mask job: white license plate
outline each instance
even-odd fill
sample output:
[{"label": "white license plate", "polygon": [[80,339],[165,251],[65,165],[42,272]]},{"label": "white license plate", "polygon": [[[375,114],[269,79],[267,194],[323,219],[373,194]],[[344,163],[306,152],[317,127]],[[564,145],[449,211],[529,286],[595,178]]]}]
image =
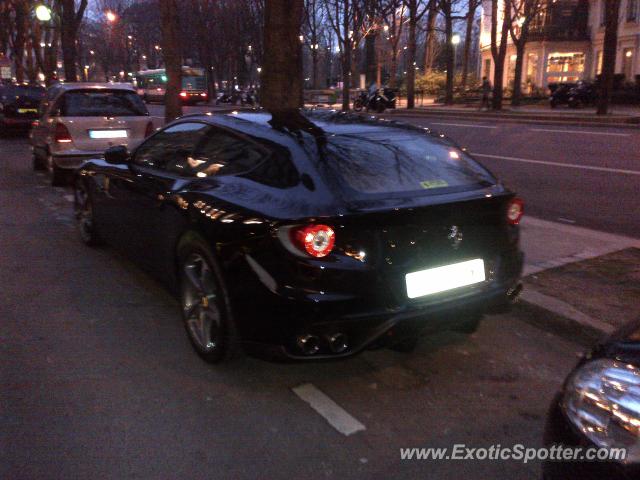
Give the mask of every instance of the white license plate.
[{"label": "white license plate", "polygon": [[415,298],[474,284],[485,281],[485,275],[484,262],[481,258],[467,261],[419,271],[406,274],[405,278],[406,280],[407,294],[409,298]]},{"label": "white license plate", "polygon": [[102,139],[123,138],[127,138],[127,130],[89,130],[89,134],[90,138],[95,139]]}]

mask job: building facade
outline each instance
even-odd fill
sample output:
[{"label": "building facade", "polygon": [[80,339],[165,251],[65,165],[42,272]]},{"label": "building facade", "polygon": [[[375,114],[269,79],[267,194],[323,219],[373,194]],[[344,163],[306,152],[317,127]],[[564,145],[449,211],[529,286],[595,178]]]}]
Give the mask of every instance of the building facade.
[{"label": "building facade", "polygon": [[[549,0],[544,9],[531,23],[523,64],[523,88],[525,92],[532,92],[538,89],[545,89],[550,82],[571,82],[583,79],[593,79],[601,72],[604,34],[605,0]],[[633,82],[640,81],[640,46],[640,0],[621,0],[618,40],[615,72],[625,76],[625,82]],[[481,76],[487,76],[493,82],[494,69],[490,46],[491,30],[491,0],[483,0],[483,11],[481,19],[480,49],[481,53]],[[504,86],[512,85],[515,70],[516,50],[509,37],[504,72]],[[498,13],[502,17],[504,11],[500,7]],[[498,29],[501,23],[500,17],[498,21]]]}]

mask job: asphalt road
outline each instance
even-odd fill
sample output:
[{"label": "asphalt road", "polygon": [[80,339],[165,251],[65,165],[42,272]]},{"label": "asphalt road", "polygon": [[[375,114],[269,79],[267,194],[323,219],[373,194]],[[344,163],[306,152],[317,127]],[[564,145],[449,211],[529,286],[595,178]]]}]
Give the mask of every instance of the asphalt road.
[{"label": "asphalt road", "polygon": [[553,221],[558,221],[618,234],[640,237],[640,209],[637,204],[640,191],[640,129],[622,129],[507,123],[493,123],[444,119],[407,117],[405,120],[418,125],[432,127],[446,134],[466,148],[526,201],[526,214]]},{"label": "asphalt road", "polygon": [[[526,201],[526,213],[537,217],[640,238],[640,209],[637,204],[640,191],[640,129],[625,129],[486,122],[474,120],[438,119],[434,117],[405,117],[395,113],[392,118],[435,129],[447,135],[474,154],[484,164]],[[205,106],[185,106],[185,114],[210,110]],[[153,105],[149,108],[153,115],[163,116],[163,105]]]},{"label": "asphalt road", "polygon": [[[551,398],[583,348],[535,328],[520,313],[487,317],[478,332],[470,337],[448,332],[424,339],[415,353],[406,355],[385,350],[372,351],[345,361],[308,364],[280,364],[244,357],[220,368],[205,364],[193,353],[180,323],[177,303],[159,285],[109,248],[89,249],[75,239],[69,190],[49,187],[46,176],[33,173],[25,139],[3,139],[0,147],[0,314],[0,479],[122,478],[342,478],[406,478],[527,479],[539,476],[539,464],[508,461],[400,461],[400,448],[510,445],[540,446],[545,413]],[[294,387],[311,383],[366,428],[345,437],[292,391]]]}]

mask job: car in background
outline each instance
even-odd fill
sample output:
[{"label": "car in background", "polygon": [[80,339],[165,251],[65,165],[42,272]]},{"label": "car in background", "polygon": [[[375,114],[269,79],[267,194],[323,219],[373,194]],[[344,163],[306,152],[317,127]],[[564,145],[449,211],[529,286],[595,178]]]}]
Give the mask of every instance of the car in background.
[{"label": "car in background", "polygon": [[103,159],[92,159],[79,168],[74,185],[75,216],[82,241],[90,245],[104,241],[120,249],[167,284],[180,299],[184,325],[196,352],[209,362],[227,359],[239,344],[258,353],[305,361],[349,356],[371,347],[387,346],[410,352],[422,330],[475,331],[484,312],[505,308],[519,294],[523,255],[519,247],[519,224],[524,203],[462,149],[430,129],[329,112],[291,112],[286,115],[236,112],[226,115],[187,115],[166,126],[131,151],[119,146],[107,150]]},{"label": "car in background", "polygon": [[41,116],[34,124],[30,136],[33,153],[34,170],[49,170],[53,185],[63,184],[68,173],[82,164],[84,160],[101,156],[107,148],[116,145],[124,145],[132,148],[153,132],[153,124],[145,105],[130,84],[104,83],[69,83],[51,87],[42,103]]},{"label": "car in background", "polygon": [[578,363],[577,367],[571,372],[561,390],[554,399],[549,410],[544,437],[544,446],[560,445],[571,447],[611,449],[626,448],[626,455],[624,459],[568,461],[546,461],[543,466],[544,480],[586,479],[628,480],[640,478],[640,318],[629,323],[598,345]]},{"label": "car in background", "polygon": [[45,97],[45,90],[43,87],[30,85],[18,85],[11,84],[7,85],[0,85],[0,134],[4,134],[10,131],[17,131],[26,132],[31,128],[33,121],[38,118],[40,101]]}]

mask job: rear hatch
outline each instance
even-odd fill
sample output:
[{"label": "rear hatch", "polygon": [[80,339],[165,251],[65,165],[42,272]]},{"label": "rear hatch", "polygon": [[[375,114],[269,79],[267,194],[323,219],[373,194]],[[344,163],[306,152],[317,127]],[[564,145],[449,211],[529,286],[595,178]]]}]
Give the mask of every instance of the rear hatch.
[{"label": "rear hatch", "polygon": [[[488,287],[500,272],[501,253],[513,246],[513,229],[506,220],[507,204],[512,195],[503,188],[491,174],[463,151],[437,137],[412,129],[349,125],[337,127],[328,139],[324,155],[318,167],[327,184],[344,203],[348,213],[333,220],[336,227],[336,246],[347,255],[357,258],[363,255],[375,274],[368,284],[375,283],[378,296],[395,305],[411,302],[438,301],[452,295],[458,296]],[[408,275],[422,288],[430,275],[437,291],[439,282],[458,281],[455,277],[475,276],[473,283],[456,288],[447,288],[442,293],[411,295]],[[448,267],[434,272],[428,272],[416,280],[411,274],[439,267]],[[460,274],[450,265],[466,262]]]},{"label": "rear hatch", "polygon": [[76,149],[84,151],[103,151],[114,145],[120,145],[135,146],[144,138],[150,121],[145,105],[134,91],[123,90],[87,89],[68,92],[64,96],[61,107],[61,115],[58,120],[65,125],[72,139],[73,144]]},{"label": "rear hatch", "polygon": [[0,102],[3,106],[2,113],[7,117],[22,119],[33,119],[38,118],[38,113],[40,101],[44,93],[44,89],[33,87],[13,86],[2,90],[0,97]]}]

